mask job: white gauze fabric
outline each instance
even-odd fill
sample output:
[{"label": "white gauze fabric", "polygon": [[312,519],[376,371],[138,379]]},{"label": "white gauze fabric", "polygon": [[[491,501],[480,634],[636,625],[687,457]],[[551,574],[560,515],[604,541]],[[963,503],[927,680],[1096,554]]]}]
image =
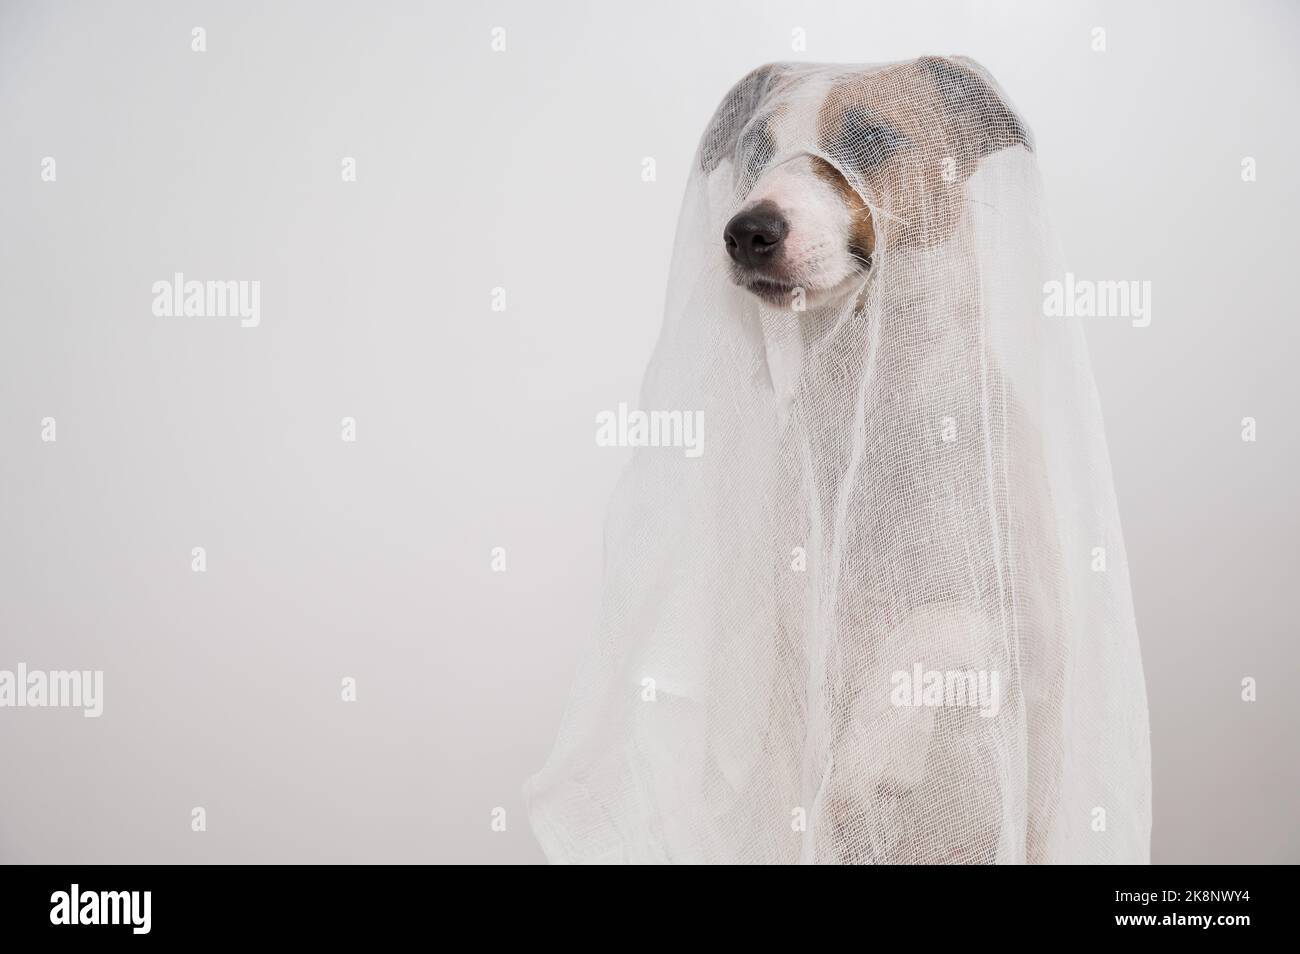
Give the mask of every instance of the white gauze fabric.
[{"label": "white gauze fabric", "polygon": [[[964,58],[930,58],[876,67],[774,64],[747,75],[723,101],[702,140],[680,216],[662,331],[643,383],[639,409],[704,414],[702,455],[662,446],[637,448],[611,504],[606,522],[604,595],[596,640],[581,664],[556,746],[544,769],[524,786],[533,828],[552,862],[833,863],[1140,863],[1149,861],[1150,779],[1147,705],[1125,557],[1097,395],[1077,320],[1044,317],[1044,283],[1063,276],[1027,128],[984,69]],[[722,229],[776,168],[813,155],[833,169],[870,213],[873,248],[841,290],[812,304],[766,302],[733,282]]]}]

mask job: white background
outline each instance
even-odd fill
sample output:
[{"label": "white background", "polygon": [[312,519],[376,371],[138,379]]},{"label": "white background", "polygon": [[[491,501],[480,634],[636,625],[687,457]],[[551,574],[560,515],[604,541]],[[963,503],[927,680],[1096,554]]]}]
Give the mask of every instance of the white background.
[{"label": "white background", "polygon": [[[720,97],[750,67],[776,59],[874,63],[932,53],[967,53],[989,67],[1033,127],[1056,225],[1076,276],[1153,282],[1151,327],[1097,321],[1088,330],[1124,524],[1151,704],[1156,862],[1298,861],[1297,527],[1296,94],[1300,14],[1288,3],[747,3],[4,3],[0,24],[0,668],[104,669],[105,715],[96,721],[69,710],[0,709],[0,862],[540,860],[518,792],[549,751],[581,644],[593,633],[600,579],[601,514],[627,452],[594,446],[595,413],[634,398],[657,332],[675,219],[696,142]],[[153,317],[151,285],[178,270],[191,278],[260,280],[262,325]],[[1239,701],[1242,677],[1259,680],[1259,702]],[[208,572],[190,572],[191,547],[207,547]],[[357,703],[339,701],[342,676],[358,679]],[[357,443],[339,440],[341,417],[358,419]],[[1240,441],[1242,417],[1258,418],[1258,442]],[[508,572],[489,572],[494,546],[507,548]],[[341,157],[356,157],[358,182],[341,182]],[[40,442],[44,416],[57,418],[58,442]],[[1258,182],[1241,182],[1242,157],[1256,157]],[[207,809],[208,831],[190,831],[192,807]],[[207,29],[207,53],[190,51],[194,26]],[[57,182],[39,180],[44,156],[56,157]],[[495,286],[507,288],[507,312],[489,309]],[[641,181],[642,158],[656,159],[658,181]],[[507,810],[507,831],[489,830],[495,806]],[[490,51],[495,26],[506,28],[507,51]],[[806,30],[807,52],[791,51],[793,29]],[[1106,52],[1091,51],[1096,26],[1106,29]]]}]

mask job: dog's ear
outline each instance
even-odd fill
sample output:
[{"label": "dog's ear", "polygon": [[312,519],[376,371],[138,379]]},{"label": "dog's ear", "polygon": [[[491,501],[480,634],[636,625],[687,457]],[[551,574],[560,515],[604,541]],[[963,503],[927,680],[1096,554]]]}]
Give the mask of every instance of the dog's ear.
[{"label": "dog's ear", "polygon": [[1004,100],[986,71],[972,60],[964,57],[923,57],[918,63],[935,84],[959,138],[969,148],[969,154],[975,158],[982,158],[1001,149],[1022,145],[1033,152],[1032,136],[1011,107]]},{"label": "dog's ear", "polygon": [[709,174],[726,158],[733,155],[739,135],[765,99],[776,81],[784,72],[784,64],[770,63],[753,70],[732,87],[716,110],[701,141],[698,158],[701,169]]}]

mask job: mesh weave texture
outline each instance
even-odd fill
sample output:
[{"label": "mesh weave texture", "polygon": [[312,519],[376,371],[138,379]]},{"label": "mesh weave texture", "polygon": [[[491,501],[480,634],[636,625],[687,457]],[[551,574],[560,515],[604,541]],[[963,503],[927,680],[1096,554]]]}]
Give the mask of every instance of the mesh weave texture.
[{"label": "mesh weave texture", "polygon": [[[929,58],[880,66],[773,64],[750,73],[725,97],[702,139],[679,219],[662,331],[642,385],[641,409],[704,413],[704,452],[696,458],[666,446],[637,448],[606,516],[604,590],[597,637],[581,663],[553,755],[524,788],[531,821],[552,862],[825,863],[1141,863],[1150,860],[1150,769],[1147,705],[1126,564],[1099,405],[1078,320],[1044,317],[1044,285],[1065,272],[1045,214],[1031,133],[988,73],[967,58]],[[872,246],[835,296],[800,309],[763,300],[734,282],[721,233],[773,171],[810,156],[833,169],[870,213]]]}]

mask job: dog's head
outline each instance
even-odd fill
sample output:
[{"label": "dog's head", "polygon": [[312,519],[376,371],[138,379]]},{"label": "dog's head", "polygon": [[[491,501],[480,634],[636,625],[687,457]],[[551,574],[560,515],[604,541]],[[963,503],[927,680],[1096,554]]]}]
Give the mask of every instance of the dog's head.
[{"label": "dog's head", "polygon": [[983,157],[1012,145],[1033,149],[1029,134],[982,68],[965,58],[928,57],[912,62],[836,74],[827,86],[808,86],[809,69],[795,64],[774,64],[755,70],[734,87],[717,111],[699,153],[705,173],[731,159],[743,197],[739,211],[727,223],[721,240],[734,282],[773,304],[788,304],[798,288],[807,307],[835,302],[858,290],[879,249],[931,245],[943,240],[959,221],[965,183]]}]

